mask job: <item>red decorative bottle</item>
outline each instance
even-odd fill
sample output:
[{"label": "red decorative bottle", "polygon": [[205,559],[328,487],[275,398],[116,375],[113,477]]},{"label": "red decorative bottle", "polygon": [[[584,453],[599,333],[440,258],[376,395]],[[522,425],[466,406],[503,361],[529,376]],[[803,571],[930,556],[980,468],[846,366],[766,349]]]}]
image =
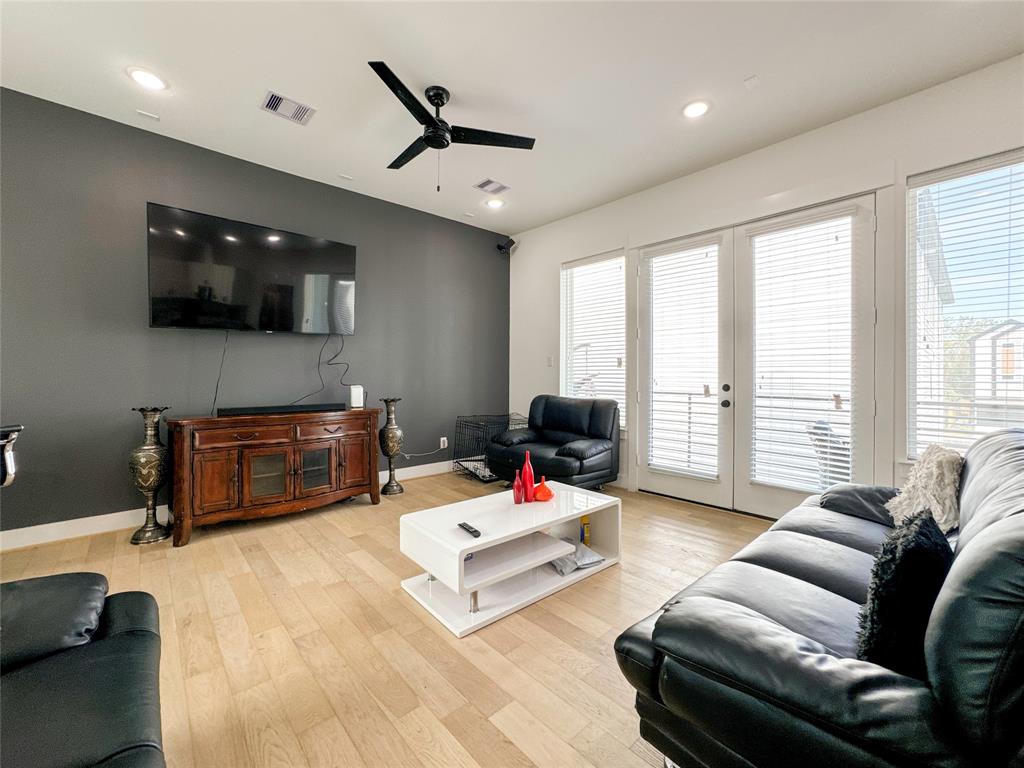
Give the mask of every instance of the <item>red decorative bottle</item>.
[{"label": "red decorative bottle", "polygon": [[524,492],[524,501],[529,503],[534,501],[535,486],[534,483],[534,473],[533,468],[530,462],[530,453],[526,450],[525,457],[525,461],[522,470],[521,476]]},{"label": "red decorative bottle", "polygon": [[524,486],[520,475],[520,471],[516,469],[516,475],[512,487],[514,504],[522,504],[524,500]]}]

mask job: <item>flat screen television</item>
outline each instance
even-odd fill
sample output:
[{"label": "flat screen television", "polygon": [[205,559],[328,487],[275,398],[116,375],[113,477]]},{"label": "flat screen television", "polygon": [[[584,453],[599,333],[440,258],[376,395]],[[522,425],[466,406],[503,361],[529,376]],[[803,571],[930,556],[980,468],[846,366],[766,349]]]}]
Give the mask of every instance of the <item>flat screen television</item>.
[{"label": "flat screen television", "polygon": [[153,203],[147,203],[150,319],[150,327],[352,335],[354,328],[356,250],[354,246]]}]

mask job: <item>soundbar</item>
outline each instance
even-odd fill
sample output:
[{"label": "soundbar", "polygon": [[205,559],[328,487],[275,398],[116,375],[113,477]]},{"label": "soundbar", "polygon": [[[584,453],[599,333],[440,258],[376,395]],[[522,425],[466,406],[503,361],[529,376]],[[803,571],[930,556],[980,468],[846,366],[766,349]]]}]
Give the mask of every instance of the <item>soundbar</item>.
[{"label": "soundbar", "polygon": [[283,414],[294,413],[342,411],[346,410],[346,403],[322,403],[303,405],[278,405],[217,408],[217,417],[268,414]]}]

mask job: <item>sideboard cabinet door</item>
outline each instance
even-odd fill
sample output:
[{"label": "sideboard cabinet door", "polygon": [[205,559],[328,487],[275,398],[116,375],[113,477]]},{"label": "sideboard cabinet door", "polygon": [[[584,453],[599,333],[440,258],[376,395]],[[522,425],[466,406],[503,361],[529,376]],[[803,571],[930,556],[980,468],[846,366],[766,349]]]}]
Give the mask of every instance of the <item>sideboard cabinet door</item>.
[{"label": "sideboard cabinet door", "polygon": [[238,505],[238,450],[221,450],[198,453],[193,456],[193,513],[199,515],[235,509]]},{"label": "sideboard cabinet door", "polygon": [[[339,439],[339,452],[340,488],[366,486],[370,484],[370,471],[376,471],[376,462],[371,460],[371,439],[368,435],[360,437],[345,438]],[[370,463],[374,465],[371,470]]]},{"label": "sideboard cabinet door", "polygon": [[252,448],[242,449],[242,495],[243,507],[287,501],[293,498],[293,449],[289,446],[284,447]]}]

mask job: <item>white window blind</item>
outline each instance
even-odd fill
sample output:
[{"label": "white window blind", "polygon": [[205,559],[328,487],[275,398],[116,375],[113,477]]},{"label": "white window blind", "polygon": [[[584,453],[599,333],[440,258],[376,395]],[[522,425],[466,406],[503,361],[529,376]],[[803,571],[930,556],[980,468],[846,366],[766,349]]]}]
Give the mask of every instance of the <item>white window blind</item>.
[{"label": "white window blind", "polygon": [[709,479],[718,478],[719,429],[718,316],[718,244],[650,256],[647,261],[649,291],[651,362],[650,417],[648,463],[652,468],[669,470]]},{"label": "white window blind", "polygon": [[615,399],[619,404],[621,425],[625,426],[626,404],[626,361],[625,258],[621,255],[562,266],[561,277],[562,303],[562,394],[574,397]]},{"label": "white window blind", "polygon": [[915,458],[932,442],[963,451],[980,435],[1003,427],[1024,425],[1024,149],[908,179],[907,308],[907,338],[908,458]]},{"label": "white window blind", "polygon": [[798,490],[818,490],[850,479],[852,448],[853,313],[852,308],[853,253],[853,223],[851,214],[794,226],[752,236],[754,291],[754,388],[751,472],[753,481]]}]

